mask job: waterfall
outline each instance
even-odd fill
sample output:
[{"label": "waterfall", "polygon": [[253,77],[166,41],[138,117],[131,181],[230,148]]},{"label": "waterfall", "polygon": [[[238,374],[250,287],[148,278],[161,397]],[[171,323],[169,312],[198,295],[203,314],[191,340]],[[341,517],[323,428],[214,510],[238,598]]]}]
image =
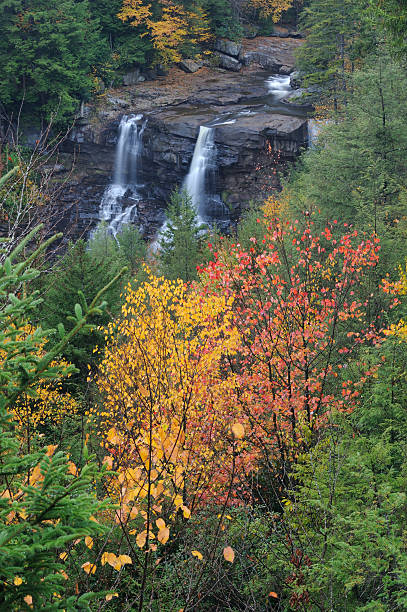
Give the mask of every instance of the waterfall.
[{"label": "waterfall", "polygon": [[[108,186],[103,195],[99,214],[100,220],[108,223],[109,230],[115,236],[123,224],[132,222],[137,214],[137,204],[141,198],[138,192],[139,184],[138,172],[143,144],[143,134],[148,120],[142,121],[143,115],[124,115],[121,120],[119,127],[119,136],[116,148],[113,182]],[[122,198],[128,193],[129,199],[135,202],[123,210]]]},{"label": "waterfall", "polygon": [[274,75],[269,77],[266,81],[266,85],[269,93],[273,95],[275,101],[277,102],[281,100],[287,96],[292,90],[290,83],[290,76]]},{"label": "waterfall", "polygon": [[201,222],[208,212],[207,207],[208,194],[207,189],[210,178],[215,171],[215,166],[216,148],[214,142],[214,137],[215,129],[208,127],[200,126],[199,134],[195,146],[192,159],[188,173],[184,181],[183,187],[189,194],[191,198],[200,222]]}]

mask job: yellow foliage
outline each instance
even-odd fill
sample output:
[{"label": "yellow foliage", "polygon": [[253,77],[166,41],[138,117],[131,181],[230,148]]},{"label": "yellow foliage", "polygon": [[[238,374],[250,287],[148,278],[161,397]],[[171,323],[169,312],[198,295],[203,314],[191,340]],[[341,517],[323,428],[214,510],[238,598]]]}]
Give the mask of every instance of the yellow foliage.
[{"label": "yellow foliage", "polygon": [[142,0],[123,0],[122,10],[118,13],[118,17],[124,22],[128,21],[132,27],[144,26],[152,41],[154,47],[158,54],[158,62],[165,64],[181,61],[180,51],[183,44],[187,42],[194,45],[206,42],[211,38],[207,15],[200,6],[188,12],[184,7],[169,0],[161,0],[160,5],[161,10],[158,18],[152,18],[151,4],[144,4]]},{"label": "yellow foliage", "polygon": [[252,5],[258,10],[261,18],[265,18],[272,17],[273,22],[277,23],[280,19],[283,12],[287,11],[293,5],[293,0],[251,0]]},{"label": "yellow foliage", "polygon": [[94,574],[96,571],[96,565],[89,562],[85,562],[81,567],[87,574]]},{"label": "yellow foliage", "polygon": [[90,425],[95,426],[111,459],[104,462],[115,472],[107,471],[107,487],[117,506],[115,517],[116,523],[127,528],[140,548],[155,549],[154,539],[164,546],[170,537],[170,523],[178,511],[189,519],[193,507],[201,501],[224,493],[233,457],[231,427],[241,416],[233,401],[234,377],[225,375],[224,360],[236,352],[240,339],[232,320],[232,299],[214,295],[201,295],[198,288],[191,292],[182,280],[172,281],[150,275],[147,282],[136,290],[128,286],[120,320],[110,324],[106,331],[106,349],[96,382],[103,398],[103,404],[94,408],[90,416]]},{"label": "yellow foliage", "polygon": [[197,550],[193,550],[192,549],[191,554],[196,557],[200,560],[204,559],[203,558],[203,555],[198,551]]},{"label": "yellow foliage", "polygon": [[[66,378],[70,375],[63,373],[59,380],[54,380],[49,382],[43,381],[36,389],[35,397],[30,397],[26,394],[13,406],[12,413],[16,421],[21,429],[34,430],[38,425],[48,421],[59,423],[68,415],[76,414],[78,409],[77,403],[71,395],[62,391],[62,378]],[[26,337],[34,334],[35,330],[31,325],[27,323],[18,332],[14,339],[15,342],[23,341]],[[62,366],[66,371],[70,364],[62,359],[51,363],[51,367],[58,366]],[[40,357],[45,353],[44,348],[44,342],[38,342],[38,353]],[[0,349],[0,365],[6,356],[6,352]]]},{"label": "yellow foliage", "polygon": [[233,434],[236,439],[241,439],[244,437],[245,433],[243,425],[239,423],[236,423],[232,425],[232,430]]}]

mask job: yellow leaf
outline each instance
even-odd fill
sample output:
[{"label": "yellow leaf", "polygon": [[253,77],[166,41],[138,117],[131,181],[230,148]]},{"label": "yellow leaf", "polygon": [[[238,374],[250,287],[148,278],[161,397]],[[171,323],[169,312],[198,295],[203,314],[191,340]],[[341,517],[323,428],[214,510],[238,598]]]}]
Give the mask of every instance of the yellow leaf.
[{"label": "yellow leaf", "polygon": [[14,584],[17,586],[21,585],[23,581],[21,577],[17,576],[14,579]]},{"label": "yellow leaf", "polygon": [[158,529],[164,529],[166,526],[165,521],[161,518],[160,518],[156,520],[156,524]]},{"label": "yellow leaf", "polygon": [[192,549],[191,554],[201,560],[203,559],[203,555],[198,551],[197,550],[193,550]]},{"label": "yellow leaf", "polygon": [[132,564],[132,560],[130,556],[126,555],[119,555],[118,559],[122,565],[127,564]]},{"label": "yellow leaf", "polygon": [[147,534],[147,533],[145,530],[137,535],[136,540],[137,545],[141,548],[143,548],[146,542]]},{"label": "yellow leaf", "polygon": [[130,512],[130,519],[134,519],[138,514],[138,510],[137,507],[133,506]]},{"label": "yellow leaf", "polygon": [[102,554],[101,560],[101,564],[104,565],[107,563],[108,563],[113,566],[116,561],[116,556],[114,553],[108,552],[106,552]]},{"label": "yellow leaf", "polygon": [[189,508],[187,506],[183,505],[182,506],[183,514],[184,518],[189,518],[191,516],[191,512]]},{"label": "yellow leaf", "polygon": [[233,550],[230,546],[228,546],[224,548],[223,553],[224,559],[229,562],[232,563],[234,562],[235,554]]},{"label": "yellow leaf", "polygon": [[169,537],[169,528],[165,527],[164,527],[160,529],[157,536],[158,541],[162,544],[164,544],[168,541]]},{"label": "yellow leaf", "polygon": [[85,562],[81,567],[87,574],[94,574],[96,570],[96,565],[89,562]]},{"label": "yellow leaf", "polygon": [[117,433],[116,429],[113,427],[108,431],[107,436],[107,440],[113,444],[119,444],[121,440],[119,435]]},{"label": "yellow leaf", "polygon": [[243,425],[240,424],[240,423],[236,423],[232,425],[232,430],[233,434],[236,439],[241,439],[244,437],[245,433]]},{"label": "yellow leaf", "polygon": [[183,500],[181,496],[177,494],[174,499],[174,505],[175,505],[177,509],[181,506],[183,505]]},{"label": "yellow leaf", "polygon": [[63,552],[62,553],[61,552],[59,556],[64,562],[68,556],[68,552]]},{"label": "yellow leaf", "polygon": [[53,455],[55,450],[57,447],[57,445],[48,445],[47,447],[46,456],[50,457],[51,456]]},{"label": "yellow leaf", "polygon": [[112,593],[107,595],[106,595],[105,599],[107,600],[105,601],[111,601],[113,597],[118,597],[118,593]]},{"label": "yellow leaf", "polygon": [[86,536],[85,539],[85,545],[90,549],[92,549],[94,542],[93,544],[93,540],[90,536]]}]

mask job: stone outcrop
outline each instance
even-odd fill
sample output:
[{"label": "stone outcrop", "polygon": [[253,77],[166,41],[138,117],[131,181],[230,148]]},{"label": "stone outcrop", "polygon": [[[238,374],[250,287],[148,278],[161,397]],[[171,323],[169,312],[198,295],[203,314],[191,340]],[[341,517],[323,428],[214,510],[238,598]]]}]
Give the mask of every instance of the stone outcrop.
[{"label": "stone outcrop", "polygon": [[242,44],[238,43],[225,39],[217,39],[214,46],[215,50],[227,55],[234,57],[238,57],[242,49]]},{"label": "stone outcrop", "polygon": [[242,64],[239,60],[235,58],[220,52],[217,52],[216,55],[220,67],[234,72],[238,72],[242,69]]},{"label": "stone outcrop", "polygon": [[183,59],[179,64],[179,66],[184,72],[189,73],[194,73],[198,71],[203,65],[202,62],[198,62],[192,59]]}]

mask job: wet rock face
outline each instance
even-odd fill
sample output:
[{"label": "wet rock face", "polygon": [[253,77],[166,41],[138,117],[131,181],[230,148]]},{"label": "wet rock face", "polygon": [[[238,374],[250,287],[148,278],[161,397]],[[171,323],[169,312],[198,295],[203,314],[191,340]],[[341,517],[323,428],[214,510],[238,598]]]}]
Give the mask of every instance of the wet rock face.
[{"label": "wet rock face", "polygon": [[[264,107],[268,93],[265,82],[271,66],[290,73],[294,66],[293,50],[302,42],[297,40],[273,38],[269,39],[262,38],[246,41],[241,47],[230,41],[222,41],[222,48],[239,55],[247,64],[237,73],[218,68],[203,67],[191,74],[174,67],[167,76],[152,82],[144,82],[109,93],[87,111],[72,131],[70,140],[65,143],[65,152],[78,155],[72,178],[63,196],[63,204],[67,210],[67,223],[77,223],[78,235],[89,230],[98,220],[99,208],[104,190],[111,181],[120,120],[124,114],[141,114],[149,119],[142,138],[144,143],[140,169],[142,200],[139,207],[139,221],[146,236],[150,236],[161,223],[163,207],[172,189],[182,184],[190,165],[200,125],[217,124],[214,138],[217,151],[217,189],[225,198],[236,215],[252,200],[264,198],[265,189],[278,186],[277,169],[294,160],[307,140],[307,121],[303,112],[297,111],[266,111]],[[240,63],[235,57],[228,55],[228,59]],[[258,72],[266,67],[267,72]]]}]

